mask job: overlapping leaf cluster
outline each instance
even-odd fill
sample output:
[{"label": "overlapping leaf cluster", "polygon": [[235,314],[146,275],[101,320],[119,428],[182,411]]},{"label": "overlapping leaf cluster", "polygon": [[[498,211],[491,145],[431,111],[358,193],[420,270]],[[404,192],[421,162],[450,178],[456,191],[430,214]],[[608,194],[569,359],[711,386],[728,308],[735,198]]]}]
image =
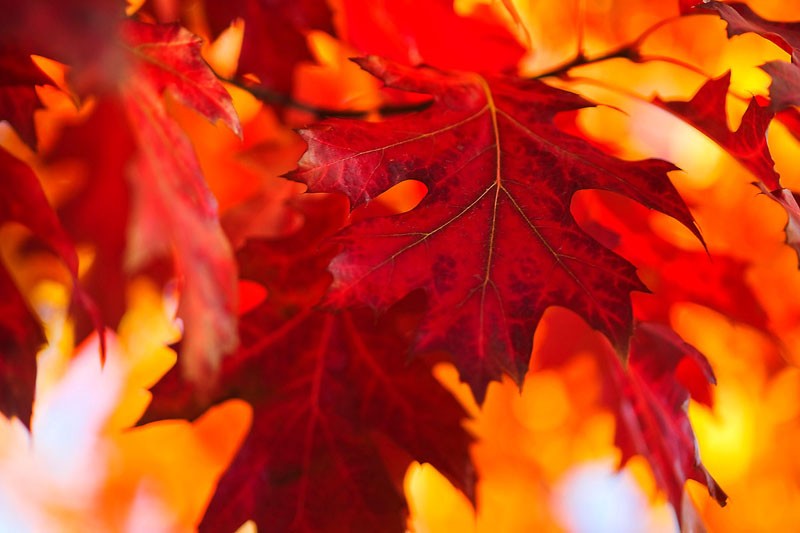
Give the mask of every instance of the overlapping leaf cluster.
[{"label": "overlapping leaf cluster", "polygon": [[[709,405],[714,374],[706,359],[669,327],[669,306],[680,301],[697,302],[762,330],[768,327],[764,313],[744,281],[744,265],[734,259],[684,251],[645,230],[650,209],[672,217],[702,241],[690,211],[668,177],[677,167],[660,159],[625,161],[556,118],[594,105],[577,94],[554,86],[575,67],[615,57],[646,63],[638,40],[593,61],[583,56],[536,77],[521,77],[516,68],[527,47],[511,29],[519,19],[511,2],[458,15],[449,0],[426,1],[424,18],[418,1],[337,1],[337,19],[326,1],[240,0],[201,3],[200,10],[214,38],[237,20],[245,21],[242,48],[234,83],[265,99],[289,123],[293,107],[318,114],[300,133],[308,148],[287,176],[309,190],[283,206],[303,220],[279,238],[230,239],[223,230],[217,208],[191,144],[165,102],[184,106],[248,139],[227,91],[201,56],[201,40],[183,26],[197,23],[196,5],[174,3],[176,20],[164,20],[163,4],[146,5],[128,17],[123,2],[94,0],[89,2],[3,2],[0,26],[0,115],[32,150],[38,149],[34,112],[41,107],[37,86],[57,86],[86,108],[84,121],[65,128],[56,143],[40,156],[49,163],[79,159],[88,169],[86,180],[53,210],[32,168],[0,148],[0,216],[23,225],[62,260],[72,276],[79,336],[101,323],[114,328],[123,312],[126,281],[139,272],[178,283],[182,324],[181,364],[160,382],[146,420],[196,416],[220,400],[239,396],[252,404],[255,416],[251,432],[222,480],[200,527],[207,531],[232,531],[250,518],[263,530],[404,530],[406,511],[401,480],[410,461],[430,462],[472,500],[476,483],[462,407],[430,374],[433,361],[451,360],[480,403],[490,383],[506,374],[521,384],[528,369],[534,333],[548,307],[570,309],[611,342],[602,357],[607,403],[617,420],[616,440],[625,460],[642,454],[680,517],[685,481],[697,479],[722,506],[727,496],[701,464],[685,408],[689,397]],[[759,187],[787,211],[787,244],[798,248],[800,215],[794,193],[781,185],[765,137],[775,116],[791,128],[796,114],[798,25],[762,19],[745,5],[711,2],[696,8],[676,2],[676,13],[717,15],[727,22],[730,36],[752,31],[791,53],[791,62],[771,62],[763,68],[773,79],[768,102],[752,98],[736,132],[728,129],[725,106],[730,77],[710,79],[690,101],[651,101],[709,137],[753,174]],[[361,55],[356,64],[386,85],[385,106],[375,110],[314,108],[296,101],[291,87],[298,64],[314,59],[306,39],[312,30],[334,35]],[[29,422],[33,399],[36,351],[45,340],[40,326],[5,268],[1,270],[0,410]],[[401,213],[375,199],[406,180],[420,181],[427,191],[415,207]],[[237,317],[237,285],[262,287],[265,298]],[[66,82],[57,84],[32,60],[37,55],[69,66]],[[572,203],[576,192],[591,189],[616,193],[641,205],[618,204],[611,195],[598,197],[580,208]],[[90,244],[95,254],[90,267],[80,276],[75,244]],[[652,297],[632,306],[631,292],[653,291]],[[645,285],[636,270],[650,272]]]}]

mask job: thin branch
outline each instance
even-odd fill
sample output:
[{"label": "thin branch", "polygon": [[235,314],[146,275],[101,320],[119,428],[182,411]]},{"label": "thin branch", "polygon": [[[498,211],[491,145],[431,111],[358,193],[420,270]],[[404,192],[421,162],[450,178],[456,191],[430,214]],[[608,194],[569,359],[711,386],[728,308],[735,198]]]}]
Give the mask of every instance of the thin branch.
[{"label": "thin branch", "polygon": [[424,110],[431,105],[431,101],[425,101],[420,103],[404,104],[388,104],[369,109],[345,109],[320,106],[298,100],[287,94],[270,89],[264,86],[254,84],[242,79],[235,79],[218,76],[220,80],[235,86],[247,92],[260,101],[267,104],[282,106],[306,112],[313,115],[318,119],[329,118],[366,118],[373,115],[387,116]]},{"label": "thin branch", "polygon": [[581,66],[598,63],[612,59],[619,58],[628,59],[635,62],[641,61],[645,59],[640,53],[639,49],[647,38],[664,26],[684,17],[680,16],[673,16],[659,21],[643,31],[635,40],[615,48],[603,54],[593,57],[587,57],[583,51],[583,41],[581,36],[580,44],[581,48],[573,59],[552,68],[536,75],[532,78],[539,79],[546,77],[558,77],[563,76],[571,69]]}]

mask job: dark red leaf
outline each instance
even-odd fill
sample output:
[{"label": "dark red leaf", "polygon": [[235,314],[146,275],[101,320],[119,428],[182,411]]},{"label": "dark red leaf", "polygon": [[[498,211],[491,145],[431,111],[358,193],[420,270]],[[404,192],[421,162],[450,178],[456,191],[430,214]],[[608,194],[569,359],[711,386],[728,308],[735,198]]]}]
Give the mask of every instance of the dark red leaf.
[{"label": "dark red leaf", "polygon": [[746,33],[755,33],[773,42],[784,50],[791,54],[800,46],[800,22],[790,22],[770,21],[759,16],[746,4],[737,2],[725,3],[713,0],[703,2],[702,6],[698,5],[698,9],[705,11],[715,11],[727,24],[727,33],[729,37]]},{"label": "dark red leaf", "polygon": [[606,359],[610,376],[618,394],[615,412],[617,420],[616,443],[623,453],[623,464],[636,454],[641,455],[649,462],[658,485],[665,491],[679,518],[683,516],[682,509],[684,486],[689,478],[706,486],[711,496],[721,505],[726,505],[727,496],[700,462],[696,441],[686,411],[691,391],[699,393],[701,401],[708,402],[707,385],[715,383],[713,372],[705,357],[666,326],[645,323],[638,325],[632,340],[629,364],[627,370],[622,367],[616,355],[608,352]]},{"label": "dark red leaf", "polygon": [[348,228],[340,237],[345,249],[331,264],[334,281],[327,305],[339,307],[359,302],[383,309],[417,288],[426,290],[430,307],[415,343],[415,350],[447,349],[480,401],[490,380],[498,379],[504,369],[519,382],[527,369],[535,327],[546,308],[555,304],[574,310],[625,352],[632,327],[629,292],[645,289],[632,265],[582,232],[570,214],[570,200],[578,189],[603,189],[623,194],[647,206],[673,216],[697,234],[690,213],[665,175],[673,166],[660,160],[626,162],[605,154],[583,140],[564,133],[552,123],[556,113],[590,106],[584,99],[534,80],[480,77],[473,74],[448,74],[430,69],[412,69],[371,57],[359,63],[394,88],[431,94],[435,102],[423,112],[375,123],[331,119],[302,132],[310,147],[290,177],[308,184],[310,191],[343,192],[357,207],[403,180],[416,179],[428,186],[428,194],[414,210],[397,216],[367,219]]},{"label": "dark red leaf", "polygon": [[[306,223],[298,234],[278,241],[250,241],[238,255],[243,277],[265,284],[268,294],[267,301],[244,317],[241,323],[242,348],[224,361],[222,378],[215,399],[235,396],[248,400],[254,407],[254,427],[222,480],[200,527],[201,531],[232,531],[251,517],[262,530],[331,531],[404,531],[406,512],[401,485],[402,477],[411,459],[431,463],[465,493],[472,497],[474,478],[468,452],[470,439],[460,424],[466,413],[437,382],[422,361],[407,362],[408,335],[398,309],[377,322],[369,312],[332,313],[313,309],[331,281],[324,269],[334,251],[329,243],[319,248],[322,237],[331,232],[347,210],[335,197],[305,204]],[[164,386],[157,384],[149,418],[198,414],[207,404],[185,389],[173,374]],[[184,391],[182,402],[170,401],[176,391]],[[165,386],[170,395],[160,394]]]},{"label": "dark red leaf", "polygon": [[655,103],[674,114],[706,135],[729,153],[758,179],[756,186],[770,198],[776,201],[787,212],[786,243],[798,252],[799,265],[800,263],[800,209],[792,192],[782,187],[778,173],[773,168],[774,163],[768,149],[766,133],[769,123],[774,116],[771,110],[759,105],[756,98],[751,99],[737,131],[733,133],[728,129],[725,110],[725,100],[730,78],[729,73],[720,78],[708,81],[689,102],[666,102],[656,99]]},{"label": "dark red leaf", "polygon": [[761,67],[773,80],[769,89],[771,109],[776,112],[800,103],[800,99],[797,95],[800,90],[800,73],[798,65],[800,50],[800,22],[789,22],[773,21],[762,18],[752,11],[745,3],[733,3],[727,4],[711,0],[703,5],[701,10],[714,10],[727,24],[727,32],[729,37],[746,33],[754,33],[771,41],[790,54],[792,62],[772,61],[767,63]]},{"label": "dark red leaf", "polygon": [[666,102],[656,98],[655,103],[683,120],[700,131],[725,150],[756,177],[771,189],[780,187],[778,174],[774,169],[774,163],[767,144],[766,131],[769,124],[774,115],[768,108],[760,106],[755,98],[751,99],[738,129],[734,132],[730,131],[727,124],[726,99],[730,82],[730,71],[719,78],[710,80],[701,87],[689,102],[674,101]]},{"label": "dark red leaf", "polygon": [[772,79],[769,89],[771,109],[777,112],[791,107],[800,105],[800,66],[798,66],[798,55],[800,52],[795,51],[792,56],[792,62],[776,61],[769,62],[761,66],[761,67]]}]

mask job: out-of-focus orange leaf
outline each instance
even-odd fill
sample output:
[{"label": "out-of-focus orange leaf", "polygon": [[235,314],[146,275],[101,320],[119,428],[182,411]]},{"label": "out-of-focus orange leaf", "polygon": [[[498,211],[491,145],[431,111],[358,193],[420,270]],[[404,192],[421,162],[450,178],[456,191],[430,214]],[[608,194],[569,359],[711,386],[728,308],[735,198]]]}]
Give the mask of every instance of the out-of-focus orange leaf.
[{"label": "out-of-focus orange leaf", "polygon": [[[165,311],[160,295],[148,284],[136,283],[131,291],[131,309],[123,319],[118,337],[109,333],[108,357],[102,369],[97,356],[97,339],[91,339],[72,356],[72,347],[59,339],[69,339],[69,325],[62,322],[64,308],[48,324],[50,347],[40,355],[40,382],[37,387],[37,402],[30,437],[15,421],[0,420],[3,446],[0,452],[0,490],[7,505],[0,506],[1,523],[18,531],[65,530],[114,530],[137,531],[153,528],[183,531],[191,529],[199,520],[214,483],[238,445],[249,423],[249,408],[240,403],[225,404],[192,424],[178,421],[129,430],[150,399],[145,389],[175,362],[175,354],[163,345],[174,340],[178,332]],[[36,305],[60,307],[52,295]]]}]

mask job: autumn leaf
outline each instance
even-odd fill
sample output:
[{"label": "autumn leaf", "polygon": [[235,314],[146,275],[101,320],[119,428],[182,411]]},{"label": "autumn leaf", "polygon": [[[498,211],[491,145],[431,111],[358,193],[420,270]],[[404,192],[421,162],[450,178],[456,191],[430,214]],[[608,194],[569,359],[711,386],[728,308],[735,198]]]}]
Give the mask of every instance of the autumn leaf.
[{"label": "autumn leaf", "polygon": [[235,311],[237,306],[235,285],[236,271],[230,246],[219,224],[215,200],[206,185],[197,159],[188,140],[164,109],[162,93],[167,90],[176,98],[212,121],[220,119],[240,136],[241,129],[229,96],[200,56],[200,40],[176,25],[149,25],[129,20],[123,27],[122,36],[131,53],[132,74],[120,88],[121,98],[138,144],[138,152],[129,169],[133,191],[125,268],[133,271],[160,256],[172,256],[181,282],[181,299],[178,313],[185,323],[182,352],[182,366],[192,380],[205,383],[213,379],[220,357],[236,348],[237,343]]},{"label": "autumn leaf", "polygon": [[645,289],[631,264],[588,237],[575,223],[568,208],[575,190],[593,188],[620,193],[672,216],[697,233],[688,210],[665,175],[676,167],[660,160],[626,162],[603,153],[585,141],[560,131],[552,122],[556,113],[590,106],[584,99],[533,80],[485,78],[469,74],[448,74],[430,69],[410,69],[372,57],[358,61],[362,67],[384,80],[389,87],[433,95],[434,103],[425,111],[376,124],[331,119],[301,132],[310,146],[291,178],[306,183],[311,191],[346,193],[355,208],[405,179],[416,179],[428,186],[428,194],[416,209],[398,216],[373,218],[351,226],[340,235],[344,251],[330,263],[335,282],[325,302],[334,307],[363,302],[382,310],[415,289],[426,289],[430,306],[415,343],[415,351],[445,349],[452,354],[464,380],[468,382],[479,401],[483,399],[487,384],[506,371],[519,382],[527,369],[534,329],[546,307],[557,304],[575,311],[602,333],[624,354],[632,327],[629,292]]},{"label": "autumn leaf", "polygon": [[120,38],[130,54],[131,79],[119,79],[122,92],[147,91],[159,96],[166,91],[183,104],[195,110],[213,123],[219,119],[241,138],[241,127],[229,95],[200,54],[202,40],[177,24],[155,25],[128,20],[120,27]]},{"label": "autumn leaf", "polygon": [[[423,361],[406,362],[407,333],[399,320],[405,314],[398,311],[376,323],[370,313],[347,311],[335,313],[313,309],[331,280],[324,268],[335,250],[329,243],[318,249],[323,236],[333,232],[332,220],[345,218],[345,206],[334,197],[305,204],[306,221],[299,233],[277,241],[252,240],[238,253],[242,277],[264,283],[269,294],[266,302],[243,317],[241,325],[242,348],[224,361],[221,381],[214,399],[242,397],[254,405],[254,427],[221,483],[200,527],[200,531],[233,531],[250,517],[263,529],[310,531],[405,531],[405,503],[399,483],[411,459],[432,463],[461,490],[472,496],[474,476],[467,450],[470,439],[460,424],[466,413],[432,376]],[[155,400],[146,419],[200,414],[205,402],[174,373],[154,389]]]},{"label": "autumn leaf", "polygon": [[697,6],[699,12],[716,12],[727,24],[728,37],[749,33],[755,33],[773,42],[791,54],[793,50],[800,47],[800,23],[772,21],[763,18],[758,15],[746,4],[737,2],[725,3],[714,0],[708,0]]},{"label": "autumn leaf", "polygon": [[795,106],[800,105],[800,99],[797,95],[800,87],[800,31],[800,23],[773,21],[765,19],[756,14],[750,7],[742,3],[733,3],[727,4],[715,1],[702,4],[701,11],[715,11],[727,24],[727,33],[729,37],[749,33],[754,33],[776,44],[790,55],[790,62],[780,61],[769,61],[760,67],[773,79],[769,88],[770,108],[776,112]]},{"label": "autumn leaf", "polygon": [[656,98],[655,103],[683,120],[707,136],[732,156],[758,180],[755,184],[765,195],[778,203],[787,212],[787,223],[785,229],[786,243],[796,251],[800,263],[800,237],[797,230],[800,219],[800,208],[792,192],[782,186],[767,144],[767,129],[774,116],[773,112],[759,104],[756,98],[751,99],[741,121],[739,128],[734,132],[728,129],[726,117],[726,101],[730,80],[730,72],[719,78],[710,80],[704,84],[689,102],[674,101],[664,102]]},{"label": "autumn leaf", "polygon": [[[219,223],[215,198],[208,189],[190,142],[165,109],[164,92],[212,122],[221,121],[239,136],[242,130],[229,95],[200,55],[200,39],[177,25],[151,25],[129,19],[120,25],[115,44],[123,61],[104,77],[102,97],[86,124],[70,129],[50,158],[54,159],[77,158],[89,162],[89,183],[74,195],[62,209],[77,238],[96,244],[97,263],[90,273],[93,292],[102,300],[103,315],[115,325],[124,310],[124,289],[127,277],[163,259],[172,260],[180,283],[181,299],[178,314],[184,321],[182,367],[197,381],[210,381],[222,355],[235,349],[238,342],[236,332],[236,271],[233,255]],[[108,153],[97,153],[93,144],[114,137],[113,150]],[[116,208],[109,215],[106,201],[112,202]]]},{"label": "autumn leaf", "polygon": [[727,496],[701,463],[698,455],[696,442],[686,411],[689,394],[709,402],[708,383],[715,384],[714,374],[706,358],[669,328],[658,324],[642,323],[637,326],[632,342],[630,360],[627,369],[623,369],[616,357],[609,353],[606,358],[617,395],[615,410],[617,420],[616,443],[623,455],[623,464],[636,454],[641,454],[648,460],[659,486],[664,489],[680,520],[682,516],[684,485],[689,478],[706,486],[711,496],[721,505],[725,505]]},{"label": "autumn leaf", "polygon": [[664,102],[658,98],[654,99],[655,104],[680,118],[707,136],[732,156],[771,190],[780,187],[779,176],[774,169],[774,163],[767,144],[766,132],[774,113],[759,104],[755,98],[751,99],[736,132],[729,130],[727,123],[726,100],[730,83],[730,71],[719,78],[707,81],[688,102],[674,101]]}]

